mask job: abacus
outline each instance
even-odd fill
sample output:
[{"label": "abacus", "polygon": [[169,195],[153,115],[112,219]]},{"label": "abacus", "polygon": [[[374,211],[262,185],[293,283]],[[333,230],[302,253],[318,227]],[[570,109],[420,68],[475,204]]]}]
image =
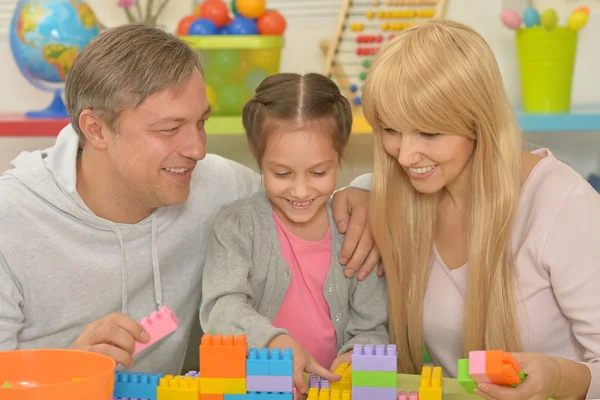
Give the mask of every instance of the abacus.
[{"label": "abacus", "polygon": [[373,57],[384,43],[390,40],[401,31],[421,21],[432,19],[439,19],[443,18],[448,0],[343,0],[338,22],[332,39],[329,43],[325,41],[321,42],[321,48],[326,54],[324,75],[334,80],[351,103],[355,116],[362,116],[361,103],[363,82],[366,78]]}]

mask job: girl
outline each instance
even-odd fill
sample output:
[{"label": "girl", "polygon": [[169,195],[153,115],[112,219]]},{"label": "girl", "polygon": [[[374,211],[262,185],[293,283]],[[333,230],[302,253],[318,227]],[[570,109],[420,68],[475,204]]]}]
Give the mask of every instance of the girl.
[{"label": "girl", "polygon": [[336,172],[352,128],[352,116],[349,103],[330,79],[317,74],[302,75],[283,73],[268,78],[257,88],[255,96],[243,108],[243,121],[252,152],[263,174],[265,191],[222,208],[215,220],[213,234],[209,244],[203,279],[203,301],[200,312],[201,327],[208,334],[245,334],[250,347],[292,348],[294,356],[294,383],[299,393],[306,393],[302,371],[335,381],[341,378],[326,369],[333,371],[340,362],[351,362],[351,349],[355,343],[387,344],[389,340],[386,324],[387,316],[385,280],[372,273],[363,281],[346,278],[342,267],[337,260],[343,237],[336,229],[331,210],[330,198],[336,186]]},{"label": "girl", "polygon": [[375,134],[375,145],[371,219],[375,238],[385,266],[390,295],[390,332],[400,354],[411,354],[399,361],[401,372],[417,373],[422,365],[422,345],[424,340],[434,362],[441,365],[450,376],[457,376],[457,360],[471,350],[498,349],[514,352],[528,378],[515,389],[480,384],[478,394],[488,399],[600,398],[600,197],[580,175],[543,148],[532,153],[523,151],[520,131],[509,104],[497,63],[485,40],[469,27],[450,21],[431,21],[407,30],[386,45],[375,58],[365,83],[363,108]]}]

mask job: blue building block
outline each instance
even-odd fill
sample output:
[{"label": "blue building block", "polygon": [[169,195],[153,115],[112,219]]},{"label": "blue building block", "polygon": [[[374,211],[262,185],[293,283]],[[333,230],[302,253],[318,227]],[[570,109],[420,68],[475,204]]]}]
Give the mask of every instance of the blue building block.
[{"label": "blue building block", "polygon": [[114,397],[121,398],[131,398],[140,399],[157,400],[157,388],[159,384],[159,381],[163,374],[138,373],[130,372],[124,372],[118,371],[115,375]]},{"label": "blue building block", "polygon": [[236,394],[224,394],[224,400],[293,400],[293,393],[266,393],[261,393]]},{"label": "blue building block", "polygon": [[259,350],[255,348],[251,348],[248,353],[246,364],[246,376],[292,376],[293,368],[293,354],[291,349],[283,349],[283,352],[279,349],[273,349],[270,351],[266,348]]},{"label": "blue building block", "polygon": [[269,376],[269,348],[264,348],[259,351],[259,350],[255,348],[251,348],[248,353],[246,364],[246,376]]},{"label": "blue building block", "polygon": [[285,349],[281,353],[279,349],[273,349],[271,353],[271,358],[269,366],[269,376],[293,376],[293,354],[291,349]]}]

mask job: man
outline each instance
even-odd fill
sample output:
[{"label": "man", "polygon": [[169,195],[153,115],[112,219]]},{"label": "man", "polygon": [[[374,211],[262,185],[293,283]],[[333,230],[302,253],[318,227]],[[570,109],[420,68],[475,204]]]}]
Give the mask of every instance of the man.
[{"label": "man", "polygon": [[[205,245],[213,217],[222,205],[252,193],[260,188],[260,176],[238,163],[205,152],[206,135],[205,126],[210,110],[197,56],[185,43],[165,32],[136,25],[127,25],[102,33],[81,52],[68,75],[65,92],[71,123],[59,133],[54,146],[48,150],[20,154],[0,180],[0,344],[2,350],[40,347],[81,349],[106,354],[124,366],[145,372],[180,373],[192,324],[198,316]],[[348,189],[337,193],[334,202],[340,230],[347,230],[348,239],[341,257],[350,259],[348,269],[355,270],[366,260],[363,273],[370,273],[378,259],[366,218],[367,196],[364,191]],[[169,306],[181,320],[180,327],[170,336],[133,357],[134,342],[147,342],[147,335],[137,321],[164,305]],[[348,210],[353,210],[350,224]]]}]

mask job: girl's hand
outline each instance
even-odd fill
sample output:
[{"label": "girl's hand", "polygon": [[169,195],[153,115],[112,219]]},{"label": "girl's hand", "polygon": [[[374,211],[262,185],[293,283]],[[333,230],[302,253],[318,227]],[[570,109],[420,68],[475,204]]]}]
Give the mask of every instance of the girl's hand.
[{"label": "girl's hand", "polygon": [[479,384],[475,393],[487,400],[546,400],[557,395],[557,385],[561,377],[561,372],[559,364],[553,357],[538,353],[512,353],[513,356],[520,365],[522,370],[527,376],[525,380],[515,388],[499,386],[492,384]]},{"label": "girl's hand", "polygon": [[340,364],[344,363],[351,364],[352,362],[352,356],[353,352],[349,350],[349,352],[343,354],[337,357],[333,362],[330,369],[331,372],[335,372],[335,371]]},{"label": "girl's hand", "polygon": [[278,348],[283,349],[288,348],[292,349],[293,355],[293,379],[294,385],[298,393],[302,394],[306,394],[307,390],[304,378],[304,373],[313,374],[333,382],[339,381],[341,377],[329,371],[314,360],[314,359],[298,342],[288,335],[278,335],[269,342],[268,347],[269,349]]}]

